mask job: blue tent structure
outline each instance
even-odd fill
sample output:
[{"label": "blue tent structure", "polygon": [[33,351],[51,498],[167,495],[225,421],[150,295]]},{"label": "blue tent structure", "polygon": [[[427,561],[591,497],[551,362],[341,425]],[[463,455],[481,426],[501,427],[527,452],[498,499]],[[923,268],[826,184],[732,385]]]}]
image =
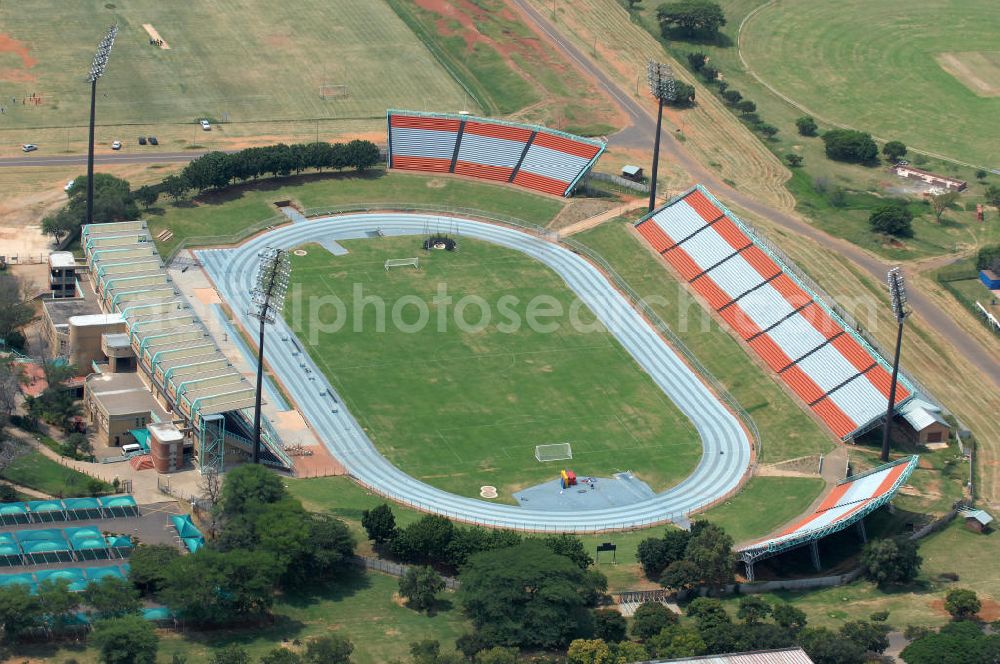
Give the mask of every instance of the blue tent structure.
[{"label": "blue tent structure", "polygon": [[95,582],[107,577],[112,577],[120,579],[126,579],[127,575],[117,566],[107,566],[109,567],[90,568],[84,569],[87,580],[91,582]]},{"label": "blue tent structure", "polygon": [[31,573],[14,573],[10,574],[0,574],[0,587],[4,587],[14,585],[26,585],[33,589],[36,585],[34,577]]},{"label": "blue tent structure", "polygon": [[39,522],[47,522],[62,521],[66,520],[65,508],[61,500],[37,500],[27,502],[26,505],[32,516],[32,521]]},{"label": "blue tent structure", "polygon": [[99,529],[93,526],[86,526],[78,528],[66,528],[65,533],[75,554],[76,560],[86,560],[103,559],[109,557],[109,544]]},{"label": "blue tent structure", "polygon": [[107,496],[99,498],[101,506],[106,516],[111,517],[118,517],[139,516],[139,510],[134,498],[130,495],[117,495],[115,496]]},{"label": "blue tent structure", "polygon": [[205,539],[202,533],[193,523],[188,514],[171,516],[170,518],[179,536],[186,547],[192,554],[205,545]]},{"label": "blue tent structure", "polygon": [[4,503],[0,504],[0,524],[5,525],[15,525],[29,523],[30,519],[27,508],[23,502],[14,502],[10,503]]},{"label": "blue tent structure", "polygon": [[67,498],[62,500],[67,518],[76,520],[93,519],[99,519],[103,517],[103,513],[100,501],[96,498]]},{"label": "blue tent structure", "polygon": [[32,563],[43,563],[66,562],[73,560],[72,548],[66,540],[61,529],[46,529],[44,530],[27,530],[15,532],[15,537],[23,552],[26,559]]},{"label": "blue tent structure", "polygon": [[21,550],[14,536],[10,533],[0,533],[0,563],[4,566],[14,566],[23,564],[23,559]]},{"label": "blue tent structure", "polygon": [[56,570],[41,570],[34,573],[39,585],[48,582],[57,582],[64,581],[68,582],[70,591],[75,592],[80,592],[84,590],[88,584],[83,570],[78,568],[68,568]]}]

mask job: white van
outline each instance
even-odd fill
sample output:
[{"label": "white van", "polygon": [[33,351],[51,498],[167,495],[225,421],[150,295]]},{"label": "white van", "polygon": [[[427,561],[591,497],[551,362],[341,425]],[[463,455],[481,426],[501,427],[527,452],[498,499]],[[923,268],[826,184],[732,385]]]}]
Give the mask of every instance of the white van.
[{"label": "white van", "polygon": [[122,446],[121,451],[122,455],[126,456],[134,452],[138,452],[142,450],[141,445],[133,443],[131,444],[126,444]]}]

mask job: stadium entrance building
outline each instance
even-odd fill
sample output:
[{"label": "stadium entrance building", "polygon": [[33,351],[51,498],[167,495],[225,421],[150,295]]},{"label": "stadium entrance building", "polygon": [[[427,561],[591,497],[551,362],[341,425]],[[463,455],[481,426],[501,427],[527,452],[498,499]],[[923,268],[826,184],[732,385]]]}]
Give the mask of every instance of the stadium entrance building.
[{"label": "stadium entrance building", "polygon": [[[156,405],[149,409],[149,421],[133,421],[130,433],[139,442],[158,439],[144,434],[143,425],[169,424],[183,435],[183,447],[191,451],[193,460],[202,472],[209,468],[221,471],[226,461],[240,461],[250,456],[255,388],[230,363],[180,292],[174,287],[160,258],[144,221],[84,225],[81,241],[98,305],[108,319],[114,318],[116,330],[102,336],[101,347],[108,361],[90,363],[95,373],[106,377],[92,376],[95,412],[105,412],[99,407],[115,403],[114,390],[100,389],[97,385],[125,380],[133,389],[141,383]],[[262,463],[287,470],[292,464],[266,417],[262,421]],[[112,378],[116,368],[134,369],[134,379]],[[110,437],[117,435],[104,427]]]}]

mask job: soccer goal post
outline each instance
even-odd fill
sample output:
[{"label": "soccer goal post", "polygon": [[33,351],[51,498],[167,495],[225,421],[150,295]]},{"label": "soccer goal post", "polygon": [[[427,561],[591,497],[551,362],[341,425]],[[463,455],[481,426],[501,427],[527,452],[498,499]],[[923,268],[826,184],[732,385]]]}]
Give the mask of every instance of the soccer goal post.
[{"label": "soccer goal post", "polygon": [[558,443],[552,444],[537,445],[535,448],[535,456],[537,461],[542,462],[568,460],[572,459],[572,451],[570,443]]},{"label": "soccer goal post", "polygon": [[389,259],[385,261],[384,268],[387,271],[395,267],[401,267],[410,266],[419,269],[419,259],[415,257],[411,258],[395,259]]},{"label": "soccer goal post", "polygon": [[345,98],[349,96],[348,86],[343,84],[324,84],[320,86],[320,95],[321,99],[332,99]]}]

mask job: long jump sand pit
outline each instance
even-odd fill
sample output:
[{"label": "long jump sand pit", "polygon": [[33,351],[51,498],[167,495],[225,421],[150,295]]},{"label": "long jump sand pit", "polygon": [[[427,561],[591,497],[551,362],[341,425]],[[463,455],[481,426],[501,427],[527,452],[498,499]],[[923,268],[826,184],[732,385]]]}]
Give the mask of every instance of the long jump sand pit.
[{"label": "long jump sand pit", "polygon": [[941,53],[935,57],[941,68],[954,77],[977,95],[983,97],[995,97],[1000,96],[1000,51],[975,51],[969,52]]},{"label": "long jump sand pit", "polygon": [[149,35],[150,39],[156,41],[161,49],[168,50],[171,48],[165,40],[164,41],[156,29],[150,24],[143,24],[143,27]]}]

